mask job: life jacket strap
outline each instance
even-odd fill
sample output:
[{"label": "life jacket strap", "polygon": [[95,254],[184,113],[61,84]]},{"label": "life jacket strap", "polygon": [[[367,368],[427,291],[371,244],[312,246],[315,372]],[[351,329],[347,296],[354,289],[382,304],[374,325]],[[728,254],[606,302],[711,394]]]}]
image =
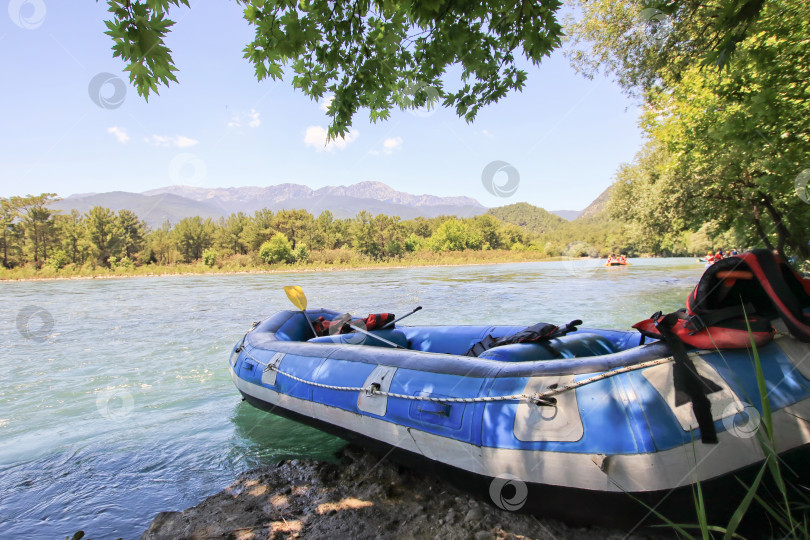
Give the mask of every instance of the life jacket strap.
[{"label": "life jacket strap", "polygon": [[661,311],[653,315],[653,322],[672,352],[674,360],[673,371],[674,386],[676,394],[681,393],[685,394],[691,402],[694,415],[701,433],[701,441],[706,444],[717,444],[718,440],[711,411],[711,404],[707,396],[705,381],[700,377],[694,364],[688,355],[684,344],[673,330],[674,326],[685,315],[681,310],[662,316]]},{"label": "life jacket strap", "polygon": [[750,316],[756,313],[754,305],[749,302],[744,305],[732,306],[699,313],[695,313],[686,318],[685,326],[689,331],[691,336],[705,328],[714,326],[718,323],[734,318]]},{"label": "life jacket strap", "polygon": [[554,351],[548,343],[549,340],[556,338],[577,330],[577,326],[582,324],[581,320],[577,319],[572,321],[561,327],[548,323],[538,323],[512,335],[506,336],[499,338],[494,338],[490,335],[473,345],[464,355],[475,357],[486,351],[495,347],[511,344],[520,343],[537,343],[545,346]]}]

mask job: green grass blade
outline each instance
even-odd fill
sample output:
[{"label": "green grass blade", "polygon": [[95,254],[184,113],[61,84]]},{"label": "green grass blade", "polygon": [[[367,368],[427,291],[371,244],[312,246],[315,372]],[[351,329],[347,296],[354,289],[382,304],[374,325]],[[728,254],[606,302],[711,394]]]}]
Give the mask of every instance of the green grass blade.
[{"label": "green grass blade", "polygon": [[768,468],[766,464],[763,464],[758,473],[752,485],[747,488],[746,494],[729,521],[723,540],[728,540],[734,537],[736,531],[739,525],[749,508],[753,500],[760,485],[765,472]]},{"label": "green grass blade", "polygon": [[702,534],[703,540],[710,540],[711,536],[709,533],[709,528],[706,513],[705,500],[704,502],[700,481],[696,477],[696,487],[697,499],[696,503],[697,515],[698,520]]},{"label": "green grass blade", "polygon": [[[782,496],[785,513],[790,524],[794,524],[789,503],[787,489],[780,469],[778,455],[775,449],[774,426],[766,382],[758,350],[756,346],[744,305],[743,310],[751,344],[757,381],[762,409],[761,425],[765,427],[765,440],[758,435],[758,439],[762,448],[773,479]],[[795,525],[787,528],[792,530]]]},{"label": "green grass blade", "polygon": [[760,495],[755,495],[755,499],[771,516],[778,524],[782,529],[786,531],[791,529],[790,524],[786,521],[784,516],[775,510],[772,505],[763,499]]},{"label": "green grass blade", "polygon": [[[655,527],[678,527],[682,529],[700,529],[700,525],[696,524],[664,524],[660,525],[656,525]],[[722,527],[710,525],[706,528],[711,532],[725,533],[726,529]],[[735,533],[733,537],[737,539],[743,539],[745,538]]]},{"label": "green grass blade", "polygon": [[752,349],[756,376],[762,410],[761,425],[765,427],[765,441],[762,437],[758,438],[774,481],[782,496],[785,512],[789,522],[794,523],[791,514],[786,485],[782,476],[778,458],[775,448],[774,430],[772,414],[764,373],[759,355],[750,326],[748,318],[744,311],[746,324]]},{"label": "green grass blade", "polygon": [[708,530],[709,529],[705,503],[703,496],[699,477],[697,473],[698,462],[695,442],[693,438],[691,442],[694,462],[695,482],[691,485],[692,491],[693,501],[699,526],[703,540],[709,540],[711,537]]},{"label": "green grass blade", "polygon": [[696,525],[685,525],[677,524],[641,500],[634,496],[629,492],[625,491],[625,494],[635,501],[640,504],[664,523],[659,525],[654,525],[657,527],[668,527],[673,529],[685,537],[690,540],[695,540],[695,537],[687,532],[684,527],[696,528]]},{"label": "green grass blade", "polygon": [[747,315],[745,315],[746,324],[752,349],[756,377],[762,411],[761,421],[766,430],[766,434],[769,441],[773,442],[773,423],[767,387],[761,362],[751,329]]}]

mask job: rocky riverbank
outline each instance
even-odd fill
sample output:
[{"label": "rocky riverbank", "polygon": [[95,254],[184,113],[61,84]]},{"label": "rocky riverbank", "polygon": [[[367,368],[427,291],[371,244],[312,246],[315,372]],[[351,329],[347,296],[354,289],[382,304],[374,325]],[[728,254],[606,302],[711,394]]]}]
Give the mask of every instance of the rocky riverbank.
[{"label": "rocky riverbank", "polygon": [[438,478],[420,476],[351,446],[343,450],[341,465],[305,460],[283,461],[276,466],[257,469],[245,473],[223,491],[182,512],[160,512],[142,535],[141,540],[196,539],[229,539],[240,540],[289,538],[330,539],[349,538],[353,540],[377,538],[508,539],[595,539],[651,538],[643,533],[628,536],[627,532],[595,528],[571,528],[562,523],[504,511],[490,504],[475,499]]}]

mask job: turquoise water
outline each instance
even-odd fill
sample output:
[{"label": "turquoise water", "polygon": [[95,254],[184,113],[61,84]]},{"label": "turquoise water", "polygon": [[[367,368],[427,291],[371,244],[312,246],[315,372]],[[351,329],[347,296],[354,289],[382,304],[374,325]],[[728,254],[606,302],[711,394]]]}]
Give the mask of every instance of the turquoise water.
[{"label": "turquoise water", "polygon": [[290,305],[281,287],[301,284],[312,307],[326,307],[361,315],[373,312],[393,312],[401,316],[420,304],[424,309],[408,319],[408,324],[532,324],[540,321],[560,323],[581,317],[589,327],[625,329],[656,311],[680,308],[704,269],[692,259],[641,259],[626,267],[604,268],[596,261],[564,261],[460,267],[395,269],[290,274],[144,278],[11,283],[0,284],[0,333],[4,366],[0,378],[0,538],[61,538],[82,528],[93,538],[137,538],[159,510],[181,510],[224,488],[242,470],[292,457],[332,458],[343,442],[309,428],[256,410],[242,402],[228,374],[226,363],[232,346],[254,322]]}]

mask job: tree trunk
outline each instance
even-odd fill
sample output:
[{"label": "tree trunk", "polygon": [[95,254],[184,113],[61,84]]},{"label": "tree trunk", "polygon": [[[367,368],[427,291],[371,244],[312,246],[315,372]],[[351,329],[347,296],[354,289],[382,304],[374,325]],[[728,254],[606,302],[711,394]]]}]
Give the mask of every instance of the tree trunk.
[{"label": "tree trunk", "polygon": [[810,258],[810,250],[805,242],[797,242],[784,223],[782,214],[777,210],[773,204],[772,198],[768,195],[759,191],[758,193],[766,209],[774,222],[778,236],[778,244],[777,248],[780,256],[787,260],[784,251],[784,247],[785,243],[797,250],[803,260]]},{"label": "tree trunk", "polygon": [[4,225],[3,230],[3,265],[5,268],[9,268],[8,259],[8,238],[7,229]]},{"label": "tree trunk", "polygon": [[33,240],[34,244],[33,248],[34,258],[33,262],[36,264],[38,262],[39,246],[39,240],[36,225],[34,225],[33,232]]},{"label": "tree trunk", "polygon": [[754,220],[753,220],[756,231],[759,236],[768,250],[772,252],[776,249],[774,247],[771,243],[760,221],[761,217],[758,206],[755,203],[753,207],[754,216]]}]

